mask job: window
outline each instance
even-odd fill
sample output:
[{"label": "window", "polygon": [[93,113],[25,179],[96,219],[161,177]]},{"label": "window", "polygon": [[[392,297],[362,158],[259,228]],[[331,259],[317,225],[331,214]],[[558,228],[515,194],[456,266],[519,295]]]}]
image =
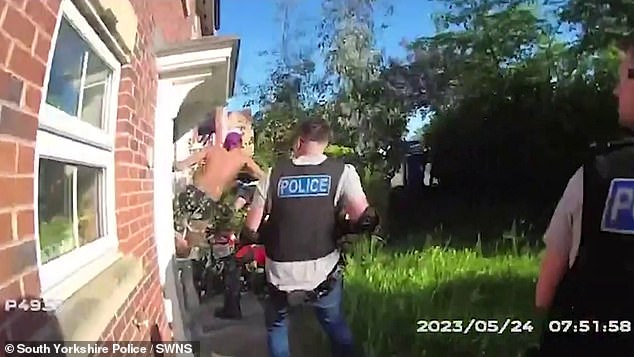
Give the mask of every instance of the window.
[{"label": "window", "polygon": [[116,251],[117,245],[114,206],[114,149],[118,87],[120,75],[120,64],[69,0],[64,0],[61,6],[62,12],[53,41],[52,56],[45,82],[44,98],[40,111],[40,120],[36,145],[37,161],[37,211],[38,257],[42,289],[46,290],[56,285],[82,267],[107,253]]},{"label": "window", "polygon": [[96,240],[104,235],[106,231],[103,227],[103,201],[100,199],[103,195],[102,191],[103,169],[79,165],[72,165],[48,159],[40,159],[39,166],[39,192],[38,213],[40,224],[39,229],[41,262],[44,264],[69,252]]}]

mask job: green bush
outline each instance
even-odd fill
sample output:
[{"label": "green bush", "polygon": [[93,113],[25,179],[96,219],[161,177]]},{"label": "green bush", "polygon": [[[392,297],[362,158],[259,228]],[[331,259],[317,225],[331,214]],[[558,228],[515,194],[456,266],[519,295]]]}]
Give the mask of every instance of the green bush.
[{"label": "green bush", "polygon": [[340,158],[344,158],[349,156],[355,152],[352,148],[345,146],[333,144],[329,144],[325,151],[325,153],[328,155],[332,157]]},{"label": "green bush", "polygon": [[376,171],[372,171],[368,168],[364,168],[362,172],[360,172],[361,180],[369,202],[371,206],[375,207],[381,219],[381,233],[387,232],[389,224],[388,217],[388,211],[389,195],[391,188],[389,182],[382,173]]}]

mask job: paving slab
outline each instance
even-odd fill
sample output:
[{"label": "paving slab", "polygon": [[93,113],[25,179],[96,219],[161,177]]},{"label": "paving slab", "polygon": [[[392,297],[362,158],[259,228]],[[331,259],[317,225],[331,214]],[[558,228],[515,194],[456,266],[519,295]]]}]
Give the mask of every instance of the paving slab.
[{"label": "paving slab", "polygon": [[[201,305],[199,312],[195,318],[198,326],[198,335],[197,339],[201,341],[201,357],[267,357],[266,348],[266,333],[264,321],[264,311],[262,301],[252,294],[244,294],[242,298],[242,306],[243,318],[239,320],[231,320],[219,319],[213,316],[214,309],[222,305],[222,296],[215,297]],[[303,357],[326,357],[330,356],[324,342],[323,337],[316,333],[315,317],[309,308],[300,308],[291,312],[289,338],[292,356]]]}]

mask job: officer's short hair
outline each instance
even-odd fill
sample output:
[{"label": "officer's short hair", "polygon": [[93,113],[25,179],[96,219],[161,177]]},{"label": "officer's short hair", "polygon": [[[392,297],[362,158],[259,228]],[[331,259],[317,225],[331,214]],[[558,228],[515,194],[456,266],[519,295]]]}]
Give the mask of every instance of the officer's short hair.
[{"label": "officer's short hair", "polygon": [[304,139],[304,140],[323,143],[329,141],[331,134],[330,125],[326,120],[322,119],[311,119],[301,122],[298,128],[298,136]]}]

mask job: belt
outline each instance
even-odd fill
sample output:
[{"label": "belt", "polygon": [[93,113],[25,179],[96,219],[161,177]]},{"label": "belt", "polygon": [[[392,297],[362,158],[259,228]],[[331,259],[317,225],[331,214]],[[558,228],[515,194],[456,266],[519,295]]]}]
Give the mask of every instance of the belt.
[{"label": "belt", "polygon": [[337,282],[343,275],[343,264],[339,261],[329,274],[325,280],[312,290],[295,290],[287,292],[279,290],[277,287],[272,284],[268,283],[271,294],[280,298],[284,298],[289,306],[295,306],[312,303],[329,294],[334,288]]}]

